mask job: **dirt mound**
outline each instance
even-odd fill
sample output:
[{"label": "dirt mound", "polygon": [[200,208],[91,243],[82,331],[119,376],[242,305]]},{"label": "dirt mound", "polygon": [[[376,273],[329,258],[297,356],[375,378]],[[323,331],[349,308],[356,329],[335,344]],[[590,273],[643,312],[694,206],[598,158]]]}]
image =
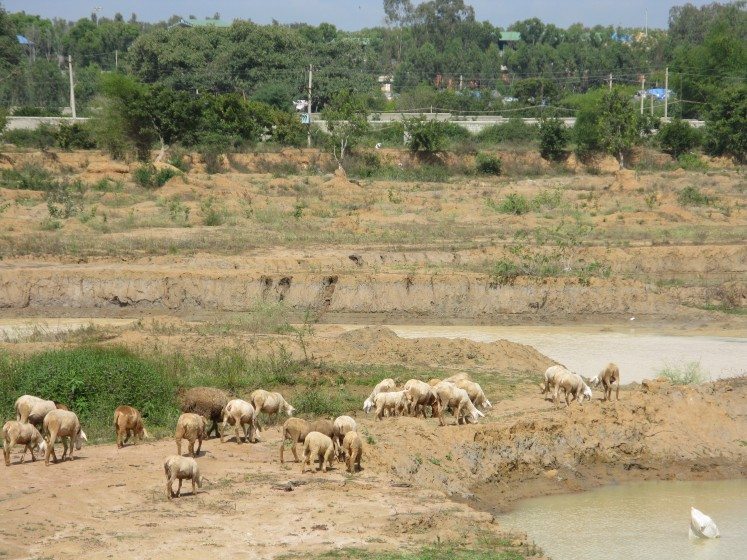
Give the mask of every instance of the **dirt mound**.
[{"label": "dirt mound", "polygon": [[538,352],[532,347],[503,340],[490,343],[481,343],[463,339],[427,338],[411,339],[401,338],[387,327],[367,327],[342,334],[337,339],[341,346],[334,351],[351,360],[384,364],[403,364],[433,367],[466,367],[507,372],[542,371],[554,363],[551,359]]}]

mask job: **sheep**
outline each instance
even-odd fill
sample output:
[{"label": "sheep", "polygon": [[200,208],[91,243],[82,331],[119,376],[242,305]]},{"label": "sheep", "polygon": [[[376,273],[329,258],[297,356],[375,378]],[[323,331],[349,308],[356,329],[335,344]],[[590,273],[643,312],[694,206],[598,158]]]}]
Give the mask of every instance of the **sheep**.
[{"label": "sheep", "polygon": [[251,443],[258,441],[255,435],[256,421],[257,414],[254,407],[249,402],[239,399],[232,399],[226,406],[223,413],[223,421],[220,438],[223,443],[226,425],[229,424],[235,426],[236,440],[238,444],[242,443],[240,432],[241,427],[244,432],[244,438]]},{"label": "sheep", "polygon": [[283,436],[281,440],[280,451],[280,462],[284,464],[284,445],[286,441],[291,441],[291,448],[295,462],[299,462],[296,449],[296,444],[299,443],[303,444],[307,435],[313,431],[322,433],[332,438],[334,434],[334,425],[332,421],[328,419],[319,419],[310,423],[305,420],[298,418],[290,418],[284,423],[282,432]]},{"label": "sheep", "polygon": [[[164,469],[167,480],[166,487],[166,493],[169,500],[175,497],[180,497],[180,493],[183,480],[188,478],[192,483],[192,495],[196,495],[196,487],[202,488],[203,477],[200,474],[199,466],[193,458],[171,455],[166,458],[164,462]],[[176,493],[173,492],[173,482],[178,479],[178,487]]]},{"label": "sheep", "polygon": [[69,410],[66,406],[55,401],[42,399],[38,397],[30,395],[23,395],[16,400],[15,404],[16,420],[25,423],[30,423],[38,427],[42,426],[43,420],[47,413],[55,409],[64,410]]},{"label": "sheep", "polygon": [[590,380],[590,384],[596,387],[601,382],[604,389],[604,396],[603,401],[611,400],[612,388],[613,384],[617,381],[616,393],[616,399],[619,400],[620,374],[618,366],[613,363],[609,363],[599,374]]},{"label": "sheep", "polygon": [[547,368],[544,375],[545,382],[542,391],[541,390],[542,395],[545,395],[554,388],[555,384],[555,377],[562,373],[566,372],[571,373],[568,369],[561,365],[554,365]]},{"label": "sheep", "polygon": [[375,408],[374,401],[375,397],[380,393],[394,391],[396,387],[395,381],[390,378],[386,378],[378,383],[374,388],[368,398],[364,402],[363,409],[365,413],[369,413]]},{"label": "sheep", "polygon": [[319,432],[312,431],[305,437],[303,447],[304,457],[302,463],[301,473],[303,474],[307,464],[311,469],[311,463],[312,457],[317,458],[319,462],[319,469],[326,473],[328,467],[332,468],[331,459],[335,452],[335,446],[333,440],[328,436]]},{"label": "sheep", "polygon": [[338,453],[338,459],[342,461],[345,457],[345,453],[342,446],[344,437],[348,432],[356,431],[357,425],[355,420],[349,416],[339,416],[334,420],[333,427],[333,437]]},{"label": "sheep", "polygon": [[558,395],[561,388],[565,394],[566,407],[576,398],[581,406],[584,398],[591,400],[592,396],[591,390],[581,377],[580,375],[567,371],[555,376],[554,381],[555,389],[554,387],[553,401],[557,407],[558,401]]},{"label": "sheep", "polygon": [[485,395],[480,385],[477,383],[467,379],[456,380],[455,385],[460,388],[465,390],[468,394],[472,402],[475,406],[479,406],[485,409],[492,408],[492,405]]},{"label": "sheep", "polygon": [[281,411],[291,417],[295,414],[296,409],[288,403],[285,400],[281,394],[276,392],[270,392],[260,389],[251,392],[249,401],[254,407],[257,414],[263,412],[269,416],[273,416]]},{"label": "sheep", "polygon": [[451,376],[444,379],[443,381],[445,381],[450,382],[455,384],[459,381],[468,380],[466,381],[471,381],[471,378],[469,374],[465,372],[460,372],[462,373],[455,374]]},{"label": "sheep", "polygon": [[465,421],[477,422],[480,417],[484,417],[483,413],[476,409],[465,390],[458,387],[452,383],[445,381],[433,387],[439,401],[438,409],[439,425],[445,426],[443,415],[445,408],[451,408],[453,414],[457,420],[457,424],[461,424]]},{"label": "sheep", "polygon": [[354,431],[350,431],[346,433],[342,443],[343,452],[346,456],[346,463],[348,473],[353,473],[361,470],[360,464],[362,456],[362,441],[359,435]]},{"label": "sheep", "polygon": [[224,408],[231,398],[225,391],[216,388],[208,387],[196,387],[187,390],[180,395],[181,412],[186,413],[194,413],[203,416],[213,423],[210,428],[206,433],[206,439],[214,432],[216,437],[219,437],[219,424],[222,420],[222,413]]},{"label": "sheep", "polygon": [[438,399],[431,386],[427,383],[415,379],[411,379],[404,385],[404,390],[407,396],[410,410],[415,417],[420,411],[425,419],[426,415],[425,407],[430,406],[432,410],[432,416],[438,415]]},{"label": "sheep", "polygon": [[[188,439],[188,452],[195,458],[200,452],[202,442],[206,437],[206,432],[208,421],[204,416],[192,413],[183,413],[178,419],[175,432],[175,438],[178,455],[182,456],[182,439]],[[195,453],[194,444],[197,439],[198,446]]]},{"label": "sheep", "polygon": [[44,432],[47,442],[47,447],[45,453],[45,465],[49,467],[49,459],[51,454],[56,464],[57,458],[54,448],[55,442],[59,436],[62,440],[64,450],[61,461],[64,461],[69,449],[69,459],[73,461],[73,446],[76,450],[80,450],[83,442],[87,442],[87,437],[85,433],[82,429],[78,417],[74,412],[55,409],[47,413],[43,421]]},{"label": "sheep", "polygon": [[374,403],[376,407],[376,414],[378,419],[380,420],[384,417],[384,412],[388,412],[392,416],[406,412],[409,408],[409,403],[405,391],[396,391],[390,392],[380,393],[374,397]]},{"label": "sheep", "polygon": [[432,378],[428,381],[428,385],[431,387],[434,387],[443,381],[444,380],[436,378]]},{"label": "sheep", "polygon": [[34,453],[37,452],[41,454],[46,453],[46,443],[37,428],[31,424],[23,423],[16,421],[8,421],[3,426],[2,431],[4,442],[4,456],[6,466],[10,466],[10,456],[12,448],[18,444],[24,445],[23,452],[21,456],[20,463],[24,462],[26,450],[30,451],[31,455],[32,461],[36,460]]},{"label": "sheep", "polygon": [[131,436],[136,437],[141,441],[145,438],[149,438],[150,436],[144,427],[140,412],[131,406],[123,405],[116,408],[114,414],[114,426],[116,434],[116,440],[117,448],[122,448]]}]

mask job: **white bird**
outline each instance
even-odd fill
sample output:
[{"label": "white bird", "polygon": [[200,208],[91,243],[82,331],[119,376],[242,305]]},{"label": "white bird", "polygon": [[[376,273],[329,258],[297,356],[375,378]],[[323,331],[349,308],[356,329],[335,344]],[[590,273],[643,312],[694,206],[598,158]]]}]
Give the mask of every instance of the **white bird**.
[{"label": "white bird", "polygon": [[691,538],[716,538],[720,537],[719,531],[716,525],[711,518],[695,508],[691,506],[691,520],[689,534]]}]

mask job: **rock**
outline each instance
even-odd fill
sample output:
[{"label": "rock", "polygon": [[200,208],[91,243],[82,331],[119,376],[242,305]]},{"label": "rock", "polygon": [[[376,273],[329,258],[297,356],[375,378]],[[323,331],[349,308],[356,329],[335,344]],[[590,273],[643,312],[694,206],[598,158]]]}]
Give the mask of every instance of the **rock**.
[{"label": "rock", "polygon": [[553,478],[557,477],[558,473],[557,469],[552,469],[544,472],[543,474],[546,478],[551,479],[555,479]]}]

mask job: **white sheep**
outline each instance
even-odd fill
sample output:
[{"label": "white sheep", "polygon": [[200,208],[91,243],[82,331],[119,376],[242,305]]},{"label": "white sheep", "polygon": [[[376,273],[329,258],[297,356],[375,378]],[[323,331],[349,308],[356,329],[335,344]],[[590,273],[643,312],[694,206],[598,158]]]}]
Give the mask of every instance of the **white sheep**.
[{"label": "white sheep", "polygon": [[242,443],[240,432],[240,428],[243,429],[245,441],[254,443],[257,439],[255,435],[257,413],[253,405],[248,402],[241,399],[233,399],[227,403],[223,411],[223,420],[220,437],[222,443],[224,440],[224,435],[227,423],[235,427],[236,440],[238,444]]},{"label": "white sheep", "polygon": [[388,412],[390,416],[393,416],[407,412],[409,405],[405,391],[394,391],[392,392],[386,392],[377,394],[374,398],[374,404],[376,408],[376,416],[380,421],[383,417],[385,412]]},{"label": "white sheep", "polygon": [[601,382],[604,389],[604,396],[603,401],[611,400],[612,388],[614,383],[617,382],[616,391],[616,399],[619,400],[620,374],[618,366],[613,363],[609,363],[599,374],[591,379],[590,384],[595,387]]},{"label": "white sheep", "polygon": [[346,463],[348,473],[353,473],[361,469],[360,465],[363,449],[362,441],[359,435],[354,431],[350,431],[345,434],[342,445],[343,451],[346,456]]},{"label": "white sheep", "polygon": [[357,427],[356,421],[352,417],[345,415],[336,418],[333,423],[333,439],[336,445],[338,452],[338,460],[344,460],[345,456],[344,450],[342,446],[345,435],[349,432],[355,432]]},{"label": "white sheep", "polygon": [[420,412],[426,419],[426,407],[430,406],[432,410],[432,416],[438,416],[438,399],[432,388],[429,384],[419,380],[413,379],[409,379],[403,388],[409,402],[409,408],[412,414],[416,417]]},{"label": "white sheep", "polygon": [[477,422],[480,417],[484,417],[483,413],[476,409],[465,390],[458,387],[452,383],[444,381],[434,387],[434,391],[438,397],[439,401],[439,422],[441,426],[445,425],[443,414],[445,409],[450,408],[458,423],[461,424],[466,421]]},{"label": "white sheep", "polygon": [[58,408],[58,404],[51,400],[47,400],[31,395],[23,395],[15,401],[16,420],[25,423],[29,423],[37,426],[41,426],[47,413]]},{"label": "white sheep", "polygon": [[467,379],[460,379],[455,382],[455,385],[460,388],[465,390],[468,394],[472,402],[475,406],[479,406],[485,409],[492,408],[492,405],[485,395],[480,385],[477,383]]},{"label": "white sheep", "polygon": [[561,365],[554,365],[547,368],[544,375],[544,385],[541,392],[544,396],[549,392],[554,389],[555,385],[555,377],[562,373],[568,372],[570,373],[568,369]]},{"label": "white sheep", "polygon": [[[188,439],[188,452],[195,458],[200,452],[202,442],[207,436],[208,419],[203,416],[193,413],[183,413],[178,419],[175,432],[175,438],[178,455],[181,456],[182,452],[182,439]],[[195,452],[194,445],[196,440],[199,444]]]},{"label": "white sheep", "polygon": [[253,406],[257,414],[262,412],[270,416],[283,412],[287,415],[292,417],[295,413],[296,409],[286,402],[282,395],[277,392],[270,392],[259,389],[252,392],[249,400]]},{"label": "white sheep", "polygon": [[561,389],[564,391],[566,404],[568,407],[575,398],[581,406],[584,399],[591,400],[592,396],[591,390],[580,375],[567,371],[556,375],[554,379],[554,387],[553,402],[558,405],[558,394]]},{"label": "white sheep", "polygon": [[45,465],[48,467],[50,455],[52,455],[54,462],[57,463],[57,458],[54,448],[55,443],[58,437],[62,439],[64,449],[62,459],[64,461],[69,449],[69,459],[73,460],[73,447],[77,450],[81,449],[82,443],[87,441],[87,437],[85,433],[82,429],[78,418],[76,414],[70,411],[60,410],[56,409],[47,413],[43,421],[44,434],[47,440],[47,446],[45,454]]},{"label": "white sheep", "polygon": [[363,409],[365,413],[370,413],[375,408],[374,399],[379,393],[395,391],[396,386],[395,381],[390,378],[386,378],[378,383],[364,402]]},{"label": "white sheep", "polygon": [[304,455],[303,457],[301,473],[303,474],[307,464],[311,469],[311,463],[312,457],[319,460],[319,469],[326,473],[328,466],[332,468],[331,459],[335,452],[335,446],[333,440],[326,435],[319,432],[312,431],[306,437],[304,441],[303,450]]},{"label": "white sheep", "polygon": [[24,446],[20,461],[20,464],[24,462],[26,451],[30,451],[31,455],[32,461],[36,461],[35,452],[45,454],[47,445],[41,434],[36,427],[31,424],[14,421],[8,421],[3,425],[2,432],[4,443],[4,456],[6,466],[10,466],[10,457],[12,448],[19,443]]},{"label": "white sheep", "polygon": [[[180,497],[180,493],[183,480],[188,478],[192,483],[192,494],[196,496],[196,486],[202,488],[203,477],[201,476],[198,464],[193,458],[171,455],[166,458],[164,462],[164,469],[167,480],[166,487],[167,498]],[[178,479],[178,487],[176,493],[173,492],[173,482]]]}]

